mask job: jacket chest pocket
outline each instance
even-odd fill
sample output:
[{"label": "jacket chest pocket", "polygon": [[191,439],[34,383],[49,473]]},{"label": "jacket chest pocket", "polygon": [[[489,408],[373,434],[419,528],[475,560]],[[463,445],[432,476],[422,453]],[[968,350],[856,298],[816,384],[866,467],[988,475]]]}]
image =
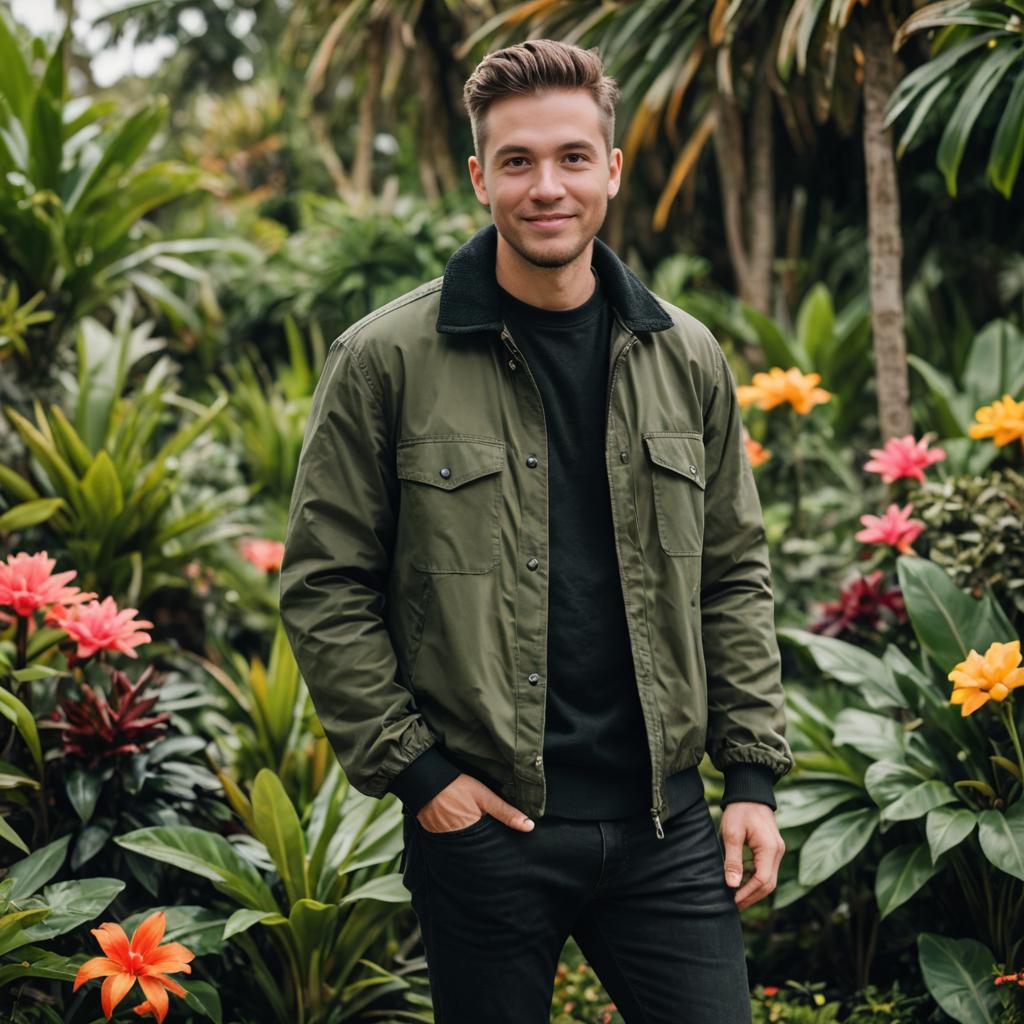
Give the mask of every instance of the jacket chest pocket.
[{"label": "jacket chest pocket", "polygon": [[418,570],[433,573],[487,573],[498,565],[500,549],[501,474],[505,459],[505,446],[501,440],[475,436],[446,435],[399,440],[396,451],[396,473],[401,482],[401,506],[402,532],[411,564]]},{"label": "jacket chest pocket", "polygon": [[657,525],[661,546],[667,554],[675,556],[701,555],[703,547],[704,523],[704,494],[706,483],[704,472],[705,453],[702,436],[699,432],[644,432],[643,437],[649,458]]}]

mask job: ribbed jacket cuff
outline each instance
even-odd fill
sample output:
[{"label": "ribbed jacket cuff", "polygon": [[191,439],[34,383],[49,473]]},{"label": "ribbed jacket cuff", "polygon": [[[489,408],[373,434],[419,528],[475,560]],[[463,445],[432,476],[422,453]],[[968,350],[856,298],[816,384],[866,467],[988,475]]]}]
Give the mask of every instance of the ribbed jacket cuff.
[{"label": "ribbed jacket cuff", "polygon": [[462,773],[444,757],[435,746],[431,746],[399,773],[392,782],[388,791],[398,796],[407,812],[415,815],[428,802],[458,777]]},{"label": "ribbed jacket cuff", "polygon": [[729,803],[739,801],[752,801],[766,804],[774,811],[777,807],[774,795],[774,771],[766,765],[755,763],[734,763],[724,768],[724,793],[719,805],[723,807]]}]

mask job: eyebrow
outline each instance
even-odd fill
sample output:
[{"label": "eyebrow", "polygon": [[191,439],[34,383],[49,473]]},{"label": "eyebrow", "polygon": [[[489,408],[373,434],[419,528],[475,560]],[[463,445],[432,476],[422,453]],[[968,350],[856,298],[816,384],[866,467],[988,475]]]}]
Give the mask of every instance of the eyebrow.
[{"label": "eyebrow", "polygon": [[[499,159],[510,154],[531,154],[532,152],[529,147],[522,145],[507,144],[498,148],[493,155],[493,159]],[[593,144],[586,140],[577,140],[563,144],[558,147],[558,151],[577,150],[583,150],[596,155],[597,151]]]}]

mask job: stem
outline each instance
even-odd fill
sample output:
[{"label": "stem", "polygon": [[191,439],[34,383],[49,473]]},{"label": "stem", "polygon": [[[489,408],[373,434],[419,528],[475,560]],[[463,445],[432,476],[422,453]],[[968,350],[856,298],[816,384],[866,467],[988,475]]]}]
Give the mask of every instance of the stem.
[{"label": "stem", "polygon": [[27,660],[28,619],[22,616],[18,616],[16,631],[16,669],[26,668]]},{"label": "stem", "polygon": [[1024,785],[1024,756],[1016,727],[1011,698],[1004,703],[1001,709],[1006,720],[1008,730],[1017,755],[1018,762],[1021,772],[1021,777],[1022,785]]}]

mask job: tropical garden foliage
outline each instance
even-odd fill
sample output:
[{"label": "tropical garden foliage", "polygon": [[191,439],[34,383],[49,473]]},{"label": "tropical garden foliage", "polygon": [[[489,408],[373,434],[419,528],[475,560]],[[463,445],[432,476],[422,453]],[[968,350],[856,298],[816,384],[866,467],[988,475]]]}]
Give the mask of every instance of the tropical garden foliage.
[{"label": "tropical garden foliage", "polygon": [[[729,355],[769,533],[794,769],[777,787],[777,821],[787,846],[776,891],[743,913],[754,1021],[1024,1023],[1024,299],[1024,5],[1018,0],[506,0],[225,3],[127,2],[92,24],[108,41],[174,39],[174,52],[153,75],[97,85],[84,37],[60,29],[40,38],[0,10],[0,1021],[85,1024],[103,1019],[301,1024],[433,1020],[423,947],[400,875],[401,819],[395,798],[369,799],[350,786],[324,738],[276,614],[286,514],[310,403],[329,339],[385,301],[442,272],[447,255],[488,219],[461,169],[472,144],[459,93],[477,59],[506,42],[542,35],[598,47],[623,88],[616,138],[625,151],[625,182],[602,233],[658,293],[707,322]],[[572,941],[555,975],[552,1023],[622,1021]],[[701,767],[712,809],[723,780],[706,760]]]}]

